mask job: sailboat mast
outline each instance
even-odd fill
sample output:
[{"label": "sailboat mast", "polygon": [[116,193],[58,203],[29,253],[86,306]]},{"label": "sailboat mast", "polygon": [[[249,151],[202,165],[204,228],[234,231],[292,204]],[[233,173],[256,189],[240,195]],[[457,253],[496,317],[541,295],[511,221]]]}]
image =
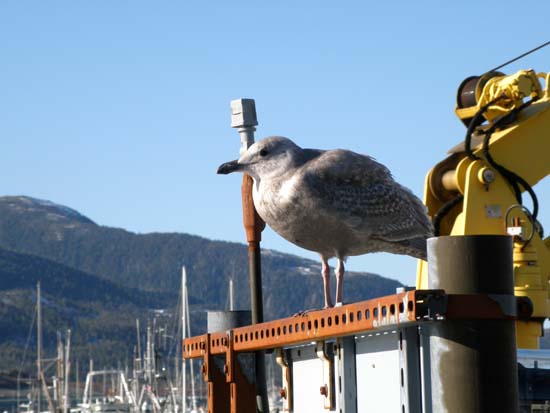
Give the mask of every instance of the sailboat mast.
[{"label": "sailboat mast", "polygon": [[[186,283],[186,271],[185,266],[182,266],[181,291],[181,298],[182,306],[181,304],[182,334],[182,344],[186,337],[186,328],[187,324],[186,315],[186,308],[187,304],[186,299],[187,292]],[[182,398],[181,396],[182,404],[182,413],[184,413],[187,411],[186,398],[186,360],[182,355]]]},{"label": "sailboat mast", "polygon": [[71,330],[68,328],[66,337],[65,358],[65,369],[64,376],[65,374],[64,384],[63,407],[63,412],[68,413],[70,405],[69,394],[69,389],[70,367],[71,367],[70,360],[70,348]]},{"label": "sailboat mast", "polygon": [[[192,409],[197,412],[196,397],[195,389],[194,366],[194,360],[190,358],[189,362],[190,378],[191,382],[192,404]],[[190,314],[188,298],[188,293],[187,286],[185,286],[185,306],[187,324],[186,328],[188,337],[191,337],[191,331]]]},{"label": "sailboat mast", "polygon": [[76,381],[75,388],[75,398],[78,400],[80,400],[80,395],[79,391],[80,387],[79,370],[79,362],[77,358],[76,363],[76,369],[75,373],[76,377],[75,383]]},{"label": "sailboat mast", "polygon": [[57,403],[58,406],[62,406],[63,395],[63,391],[64,363],[64,354],[61,333],[57,330],[57,371],[55,380],[54,399]]},{"label": "sailboat mast", "polygon": [[153,325],[148,324],[147,328],[146,359],[146,377],[150,385],[153,386],[155,381],[154,372],[156,368],[155,365],[155,347],[154,343],[155,337],[155,333],[156,319],[153,319]]},{"label": "sailboat mast", "polygon": [[234,311],[234,287],[233,280],[231,277],[229,280],[229,311]]},{"label": "sailboat mast", "polygon": [[37,283],[37,361],[36,359],[37,367],[37,381],[38,385],[37,402],[37,412],[40,413],[41,412],[42,396],[42,360],[41,362],[42,354],[42,325],[41,302],[41,293],[40,280]]},{"label": "sailboat mast", "polygon": [[142,370],[142,361],[141,344],[140,327],[140,323],[138,318],[136,318],[137,339],[137,360],[136,358],[137,364],[137,370],[140,371]]}]

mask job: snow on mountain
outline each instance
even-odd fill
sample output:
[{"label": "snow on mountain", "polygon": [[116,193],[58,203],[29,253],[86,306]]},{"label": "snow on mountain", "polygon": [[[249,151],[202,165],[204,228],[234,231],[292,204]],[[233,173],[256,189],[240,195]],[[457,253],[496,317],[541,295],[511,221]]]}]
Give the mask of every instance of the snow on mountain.
[{"label": "snow on mountain", "polygon": [[44,213],[47,220],[54,221],[58,221],[69,220],[87,224],[96,224],[91,220],[75,210],[63,205],[57,204],[47,200],[44,200],[27,196],[5,196],[0,198],[0,202],[5,202],[12,210],[20,212],[31,212]]}]

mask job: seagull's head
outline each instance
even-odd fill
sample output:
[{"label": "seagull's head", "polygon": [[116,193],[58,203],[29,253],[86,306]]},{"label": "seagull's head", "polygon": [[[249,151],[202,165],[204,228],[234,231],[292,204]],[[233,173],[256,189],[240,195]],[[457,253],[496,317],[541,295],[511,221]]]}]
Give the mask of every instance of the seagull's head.
[{"label": "seagull's head", "polygon": [[227,174],[238,171],[247,173],[258,181],[263,178],[267,178],[273,176],[280,176],[296,163],[299,158],[301,149],[289,139],[282,137],[277,136],[265,138],[259,141],[250,146],[241,156],[238,160],[234,160],[220,165],[217,171],[218,174]]}]

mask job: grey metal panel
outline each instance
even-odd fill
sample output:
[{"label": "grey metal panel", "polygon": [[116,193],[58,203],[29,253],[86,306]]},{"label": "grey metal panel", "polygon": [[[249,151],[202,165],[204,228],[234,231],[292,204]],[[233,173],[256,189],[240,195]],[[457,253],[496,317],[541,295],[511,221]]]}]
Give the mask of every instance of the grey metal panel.
[{"label": "grey metal panel", "polygon": [[337,403],[337,412],[357,413],[357,393],[356,370],[355,340],[354,336],[348,336],[338,339],[335,346],[336,348],[335,354],[337,367],[336,385]]},{"label": "grey metal panel", "polygon": [[433,413],[432,402],[431,373],[431,364],[430,341],[429,334],[425,331],[423,327],[419,327],[420,355],[420,362],[422,398],[422,403],[423,413]]},{"label": "grey metal panel", "polygon": [[379,413],[402,412],[400,381],[400,366],[399,337],[397,330],[375,333],[357,337],[356,344],[356,366],[357,388],[357,412]]},{"label": "grey metal panel", "polygon": [[[298,413],[326,413],[330,411],[324,408],[324,396],[321,395],[320,390],[321,386],[326,385],[334,385],[334,383],[324,383],[323,376],[323,363],[317,356],[314,344],[301,347],[292,348],[290,352],[290,357],[292,365],[292,384],[293,412]],[[327,353],[332,359],[332,346],[327,346]],[[332,410],[333,412],[339,410]]]},{"label": "grey metal panel", "polygon": [[413,327],[399,329],[400,370],[401,368],[401,394],[402,412],[407,413],[422,413],[422,405],[421,396],[422,392],[421,383],[419,338],[418,327]]}]

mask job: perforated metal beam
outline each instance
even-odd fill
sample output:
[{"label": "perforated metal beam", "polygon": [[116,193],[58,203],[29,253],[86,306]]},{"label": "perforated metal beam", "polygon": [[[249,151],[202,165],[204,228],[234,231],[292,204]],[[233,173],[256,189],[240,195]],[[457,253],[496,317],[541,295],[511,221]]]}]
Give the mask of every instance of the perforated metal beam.
[{"label": "perforated metal beam", "polygon": [[[420,319],[443,317],[447,303],[445,292],[438,290],[415,290],[334,308],[312,311],[296,316],[233,329],[233,349],[237,352],[276,348],[314,341],[319,341],[363,332],[385,326],[398,325],[405,323],[413,323]],[[187,338],[183,344],[185,358],[198,358],[203,356],[206,348],[206,340],[209,340],[208,346],[211,354],[226,354],[229,341],[229,336],[225,332]]]},{"label": "perforated metal beam", "polygon": [[[515,319],[514,304],[516,299],[512,296],[479,294],[456,294],[448,295],[442,290],[415,290],[334,308],[312,311],[296,316],[233,329],[233,352],[245,352],[283,347],[336,338],[365,332],[387,326],[405,326],[427,320],[494,319]],[[225,354],[228,350],[229,336],[225,331],[185,339],[183,343],[184,358],[203,358],[207,341],[210,354]]]}]

